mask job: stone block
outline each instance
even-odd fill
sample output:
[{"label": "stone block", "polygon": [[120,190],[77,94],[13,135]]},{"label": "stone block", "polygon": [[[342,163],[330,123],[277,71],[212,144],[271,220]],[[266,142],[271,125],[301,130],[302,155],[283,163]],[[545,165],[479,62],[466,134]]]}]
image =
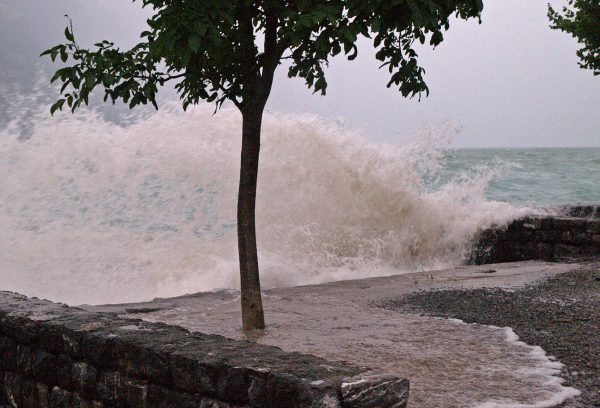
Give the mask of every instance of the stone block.
[{"label": "stone block", "polygon": [[[281,401],[282,406],[289,405],[291,401],[296,401],[301,406],[306,406],[307,401],[311,400],[310,394],[305,387],[295,387],[297,380],[293,375],[283,375],[276,378],[271,378],[268,384],[264,382],[259,382],[260,386],[265,392],[261,394],[252,390],[252,402],[256,404],[272,406],[275,401]],[[293,392],[287,392],[287,390],[293,390]]]},{"label": "stone block", "polygon": [[125,384],[125,390],[126,396],[125,398],[127,406],[144,408],[148,407],[148,383],[144,381],[127,380]]},{"label": "stone block", "polygon": [[505,235],[505,240],[512,241],[525,242],[530,241],[536,232],[536,230],[524,228],[516,229],[508,230]]},{"label": "stone block", "polygon": [[562,233],[559,231],[555,231],[550,229],[537,231],[536,232],[533,238],[536,241],[543,243],[554,243],[561,240]]},{"label": "stone block", "polygon": [[0,336],[0,371],[16,371],[16,365],[17,343],[13,340],[6,337]]},{"label": "stone block", "polygon": [[49,389],[46,385],[32,381],[21,375],[9,372],[4,373],[4,388],[6,397],[12,405],[14,403],[19,408],[48,408],[49,406],[48,402],[50,393]]},{"label": "stone block", "polygon": [[349,379],[342,383],[341,390],[343,408],[370,408],[389,407],[406,408],[408,403],[409,389],[409,385],[407,380],[386,376],[369,376],[369,377]]},{"label": "stone block", "polygon": [[51,391],[50,398],[50,408],[102,408],[105,406],[102,402],[83,398],[82,396],[75,392],[70,392],[66,390],[62,389],[58,387],[54,387]]},{"label": "stone block", "polygon": [[5,372],[4,372],[0,370],[0,408],[4,406],[4,405],[8,406],[9,401],[8,400],[5,389],[4,382]]},{"label": "stone block", "polygon": [[242,408],[239,406],[233,405],[228,403],[210,398],[197,395],[192,395],[150,384],[148,390],[148,408],[170,408],[174,407],[179,408]]},{"label": "stone block", "polygon": [[176,387],[183,390],[200,393],[209,396],[217,396],[217,391],[216,387],[218,372],[218,365],[213,365],[206,363],[201,363],[196,360],[186,358],[176,354],[170,356],[171,363],[170,366],[171,371],[170,375],[175,386]]},{"label": "stone block", "polygon": [[595,257],[600,256],[600,248],[593,246],[584,246],[568,245],[560,244],[556,246],[555,253],[557,258],[577,259],[583,257]]},{"label": "stone block", "polygon": [[[520,221],[520,223],[524,229],[537,230],[547,230],[552,229],[553,225],[552,221],[552,217],[528,217]],[[519,226],[519,223],[515,224]]]},{"label": "stone block", "polygon": [[118,370],[118,356],[120,355],[121,349],[125,347],[122,343],[119,337],[110,332],[95,332],[83,337],[81,344],[81,358],[102,370]]},{"label": "stone block", "polygon": [[529,242],[523,246],[524,259],[532,259],[549,260],[553,260],[554,256],[554,245],[545,243],[533,242]]},{"label": "stone block", "polygon": [[127,398],[126,383],[127,380],[126,375],[118,371],[114,371],[110,372],[99,372],[97,379],[98,379],[97,386],[98,399],[110,405],[122,405],[126,403]]},{"label": "stone block", "polygon": [[135,346],[130,346],[123,348],[122,353],[117,356],[119,369],[133,377],[148,380],[158,384],[171,384],[168,356],[148,348],[144,343],[136,343]]},{"label": "stone block", "polygon": [[519,261],[524,259],[521,249],[520,245],[517,245],[517,243],[510,241],[505,241],[497,243],[497,259],[493,262],[510,262]]},{"label": "stone block", "polygon": [[541,228],[539,229],[546,230],[550,230],[554,229],[554,218],[549,216],[545,217],[542,217],[538,219],[541,221]]},{"label": "stone block", "polygon": [[562,231],[581,232],[585,232],[587,225],[587,220],[583,218],[570,218],[558,217],[553,220],[553,228],[556,230]]},{"label": "stone block", "polygon": [[43,382],[45,384],[52,386],[56,385],[60,387],[69,387],[71,383],[71,370],[73,363],[69,358],[63,355],[54,355],[41,350],[35,350],[30,369],[30,376],[37,381]]},{"label": "stone block", "polygon": [[506,231],[519,230],[519,231],[524,229],[525,227],[524,226],[525,224],[529,224],[533,218],[527,217],[521,219],[515,220],[511,222],[507,225],[505,229]]},{"label": "stone block", "polygon": [[[217,370],[216,386],[217,394],[217,398],[238,405],[246,405],[249,401],[248,391],[251,385],[248,368],[243,367],[224,367],[221,369]],[[290,387],[290,393],[294,393],[294,387]]]},{"label": "stone block", "polygon": [[562,231],[560,234],[560,239],[556,242],[570,245],[583,246],[590,245],[592,236],[586,232],[566,231]]},{"label": "stone block", "polygon": [[595,218],[600,218],[600,205],[570,205],[562,207],[562,213],[566,216],[574,217]]},{"label": "stone block", "polygon": [[70,376],[70,382],[71,388],[79,391],[85,394],[97,394],[98,373],[95,367],[85,362],[78,362],[71,365]]},{"label": "stone block", "polygon": [[594,234],[600,234],[600,219],[595,219],[593,220],[588,220],[587,227],[587,232]]}]

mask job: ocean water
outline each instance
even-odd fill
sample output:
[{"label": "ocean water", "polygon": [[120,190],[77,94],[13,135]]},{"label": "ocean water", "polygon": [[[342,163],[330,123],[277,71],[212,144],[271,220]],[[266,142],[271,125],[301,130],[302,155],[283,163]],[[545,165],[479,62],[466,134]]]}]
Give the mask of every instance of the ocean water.
[{"label": "ocean water", "polygon": [[498,171],[488,184],[485,191],[486,199],[507,202],[514,205],[545,206],[580,203],[600,204],[600,147],[589,147],[587,148],[538,148],[464,149],[445,151],[444,162],[436,180],[431,187],[436,188],[456,178],[477,178],[477,173],[486,172],[495,167]]},{"label": "ocean water", "polygon": [[[238,286],[235,207],[239,165],[241,117],[235,110],[225,109],[214,115],[210,106],[184,113],[173,105],[126,126],[117,125],[92,112],[49,116],[45,108],[27,114],[28,138],[21,137],[21,120],[10,121],[0,132],[0,276],[1,288],[74,304],[128,302]],[[267,113],[264,123],[257,210],[258,245],[263,287],[270,288],[442,268],[460,264],[469,253],[474,235],[483,229],[535,212],[551,211],[554,204],[600,201],[600,149],[529,149],[453,150],[447,148],[454,130],[446,124],[427,128],[414,136],[415,142],[383,146],[338,124],[314,116]]]}]

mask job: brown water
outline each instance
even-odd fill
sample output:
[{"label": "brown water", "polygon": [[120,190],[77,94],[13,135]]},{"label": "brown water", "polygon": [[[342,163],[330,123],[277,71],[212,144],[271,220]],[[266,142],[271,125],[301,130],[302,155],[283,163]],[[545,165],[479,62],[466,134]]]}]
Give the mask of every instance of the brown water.
[{"label": "brown water", "polygon": [[[505,266],[493,278],[477,273],[477,267],[437,272],[431,275],[424,273],[409,276],[345,282],[324,285],[273,290],[266,293],[264,299],[268,329],[251,340],[280,347],[285,350],[314,354],[330,360],[345,361],[380,372],[390,373],[409,378],[411,382],[410,408],[486,407],[550,407],[577,393],[574,389],[561,386],[560,372],[561,364],[548,358],[541,349],[519,342],[512,329],[466,324],[457,320],[405,315],[372,306],[372,301],[419,288],[455,285],[477,286],[527,281],[546,273],[557,273],[566,266],[532,263],[525,263],[513,268]],[[148,320],[176,324],[193,330],[240,339],[247,338],[240,329],[239,296],[238,292],[221,292],[173,300],[170,306],[157,312],[135,316]]]}]

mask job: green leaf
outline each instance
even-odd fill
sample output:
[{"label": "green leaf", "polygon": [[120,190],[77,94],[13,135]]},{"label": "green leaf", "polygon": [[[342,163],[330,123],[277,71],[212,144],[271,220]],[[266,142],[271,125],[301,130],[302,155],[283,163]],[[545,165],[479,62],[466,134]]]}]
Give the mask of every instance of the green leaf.
[{"label": "green leaf", "polygon": [[61,60],[62,62],[66,62],[68,59],[68,55],[65,48],[64,47],[60,49],[60,54]]},{"label": "green leaf", "polygon": [[74,42],[74,38],[72,32],[69,31],[69,27],[66,27],[64,33],[65,36],[68,41],[73,42]]},{"label": "green leaf", "polygon": [[433,34],[430,41],[430,44],[435,46],[439,44],[443,41],[443,35],[441,31],[437,31],[433,33]]},{"label": "green leaf", "polygon": [[351,49],[352,53],[347,55],[347,59],[349,60],[353,60],[357,57],[358,53],[358,48],[353,44]]},{"label": "green leaf", "polygon": [[95,85],[96,80],[95,79],[93,75],[93,74],[88,72],[85,76],[85,86],[90,89],[92,89]]},{"label": "green leaf", "polygon": [[52,116],[57,110],[62,110],[62,108],[65,102],[65,99],[60,99],[52,105],[50,109],[50,112]]},{"label": "green leaf", "polygon": [[68,80],[64,82],[62,86],[60,91],[61,93],[62,94],[68,86],[70,84],[70,80]]},{"label": "green leaf", "polygon": [[200,37],[194,34],[189,37],[188,42],[189,49],[195,53],[199,51],[201,43]]},{"label": "green leaf", "polygon": [[348,42],[353,43],[355,42],[357,38],[356,34],[352,32],[349,30],[345,30],[344,33],[344,37]]},{"label": "green leaf", "polygon": [[310,15],[301,15],[298,20],[300,24],[306,27],[311,27],[313,24],[313,17]]},{"label": "green leaf", "polygon": [[380,19],[376,17],[372,22],[371,24],[371,28],[373,32],[377,33],[380,31],[381,27],[381,21]]},{"label": "green leaf", "polygon": [[314,93],[321,91],[321,94],[324,95],[326,94],[327,83],[324,77],[322,76],[318,78],[314,85]]}]

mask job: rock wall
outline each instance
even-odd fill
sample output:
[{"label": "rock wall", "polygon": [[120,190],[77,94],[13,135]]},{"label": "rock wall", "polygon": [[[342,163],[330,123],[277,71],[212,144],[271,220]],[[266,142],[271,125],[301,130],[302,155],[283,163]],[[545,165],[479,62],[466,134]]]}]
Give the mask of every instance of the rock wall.
[{"label": "rock wall", "polygon": [[567,205],[558,208],[558,209],[562,216],[566,217],[589,218],[600,218],[600,205]]},{"label": "rock wall", "polygon": [[479,236],[470,259],[470,263],[480,264],[529,260],[542,260],[553,261],[600,257],[600,213],[597,206],[579,206],[566,209],[565,214],[574,216],[566,216],[556,217],[552,216],[523,218],[515,221],[503,228],[496,228],[485,231]]},{"label": "rock wall", "polygon": [[7,292],[0,292],[0,407],[36,408],[59,407],[99,408],[104,407],[226,408],[235,407],[407,407],[409,380],[388,376],[362,372],[357,368],[329,362],[314,356],[285,352],[278,348],[245,341],[237,341],[214,335],[191,333],[180,327],[121,318],[109,313],[97,313]]}]

